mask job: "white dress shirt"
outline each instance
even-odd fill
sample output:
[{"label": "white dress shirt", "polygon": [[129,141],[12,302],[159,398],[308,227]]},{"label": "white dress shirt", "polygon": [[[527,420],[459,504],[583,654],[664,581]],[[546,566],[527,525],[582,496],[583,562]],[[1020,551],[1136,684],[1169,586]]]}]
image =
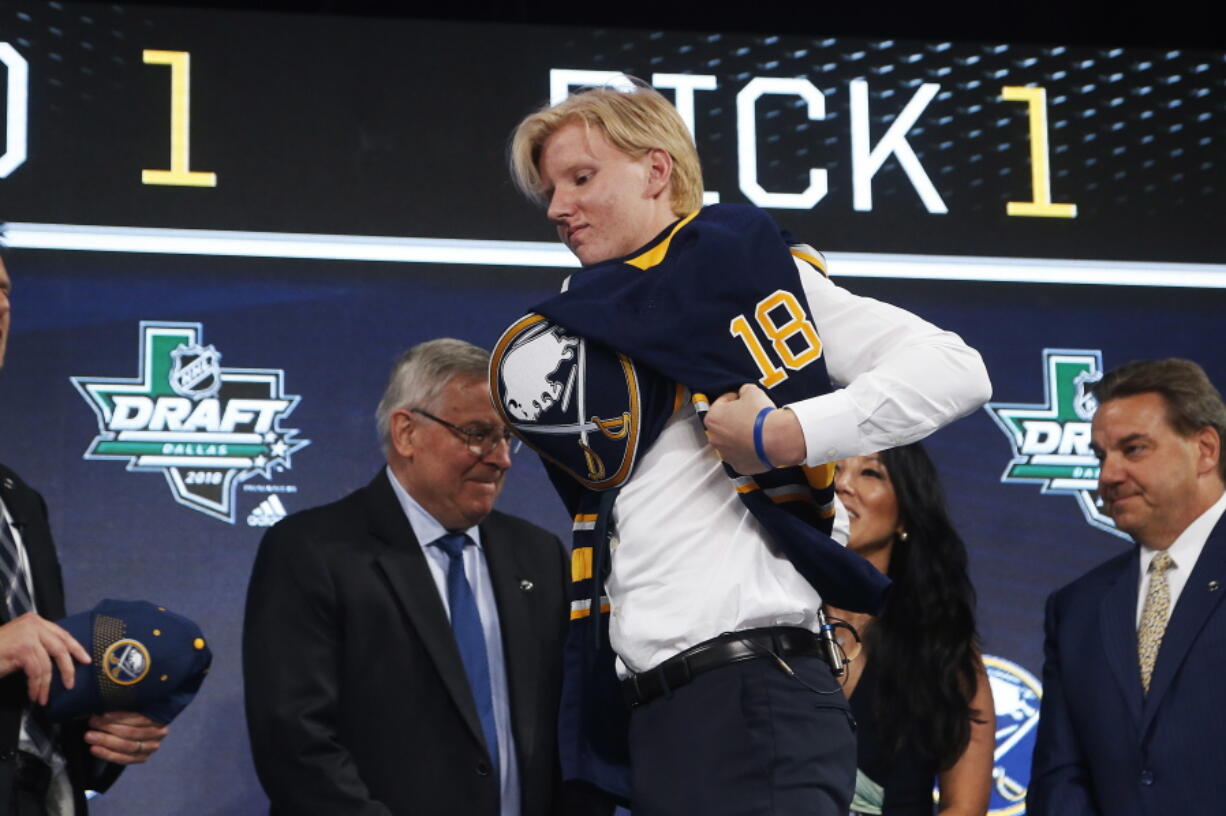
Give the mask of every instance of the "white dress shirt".
[{"label": "white dress shirt", "polygon": [[[724,632],[776,625],[800,626],[816,631],[821,597],[774,545],[737,495],[691,406],[686,405],[671,418],[615,501],[614,516],[618,536],[611,544],[611,574],[605,585],[611,609],[610,642],[619,657],[618,673],[643,672],[677,653]],[[941,330],[905,310],[850,293],[797,260],[811,318],[823,342],[823,355],[831,380],[845,389],[791,404],[804,430],[808,464],[815,465],[913,442],[977,408],[990,397],[990,384],[980,356],[956,335]],[[837,502],[836,539],[846,542],[846,513]]]},{"label": "white dress shirt", "polygon": [[[1172,566],[1166,572],[1169,590],[1168,620],[1211,533],[1226,510],[1226,492],[1182,532],[1166,551],[1171,556]],[[1136,612],[1136,624],[1139,629],[1145,597],[1148,592],[1150,578],[1149,567],[1159,550],[1154,550],[1141,546],[1139,550],[1140,574]]]},{"label": "white dress shirt", "polygon": [[[482,548],[479,528],[474,526],[463,531],[477,546],[464,548],[462,555],[466,577],[474,593],[482,626],[488,658],[491,690],[500,764],[500,816],[520,816],[520,789],[517,759],[511,726],[509,694],[498,611],[488,567]],[[445,551],[432,543],[449,532],[406,491],[388,466],[387,476],[422,549],[449,620],[450,612],[446,579],[450,561]]]}]

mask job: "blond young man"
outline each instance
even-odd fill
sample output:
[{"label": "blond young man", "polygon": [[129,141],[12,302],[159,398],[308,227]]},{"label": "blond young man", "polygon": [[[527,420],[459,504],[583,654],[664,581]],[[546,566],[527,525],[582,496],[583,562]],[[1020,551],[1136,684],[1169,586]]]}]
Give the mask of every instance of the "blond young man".
[{"label": "blond young man", "polygon": [[[641,85],[632,92],[593,88],[532,114],[519,125],[512,141],[510,165],[519,188],[546,208],[559,236],[584,265],[560,293],[511,327],[495,349],[490,379],[503,418],[543,455],[576,523],[571,647],[587,656],[572,658],[562,729],[563,769],[632,802],[636,816],[683,813],[846,814],[855,772],[853,726],[818,633],[822,598],[840,597],[858,608],[875,609],[886,589],[841,543],[829,462],[920,438],[986,401],[990,389],[980,357],[958,338],[892,306],[854,296],[827,280],[821,255],[789,241],[762,210],[742,205],[701,206],[703,175],[689,132],[670,102]],[[600,672],[615,672],[631,711],[625,738],[620,740],[612,682]],[[603,670],[598,647],[608,643],[617,657]]]}]

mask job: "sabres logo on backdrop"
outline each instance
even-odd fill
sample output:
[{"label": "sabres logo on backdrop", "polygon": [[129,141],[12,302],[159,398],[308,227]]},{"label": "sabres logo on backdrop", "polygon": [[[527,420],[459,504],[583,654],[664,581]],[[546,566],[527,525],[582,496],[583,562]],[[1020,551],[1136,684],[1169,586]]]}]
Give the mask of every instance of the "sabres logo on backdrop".
[{"label": "sabres logo on backdrop", "polygon": [[[1031,773],[1031,761],[1039,722],[1042,692],[1041,685],[1034,675],[1019,665],[1007,659],[985,654],[982,658],[992,692],[995,711],[995,742],[987,816],[1026,816],[1025,802]],[[934,805],[940,801],[940,787],[935,785],[932,792]]]},{"label": "sabres logo on backdrop", "polygon": [[1026,669],[1006,659],[985,654],[983,659],[994,699],[996,736],[989,808],[989,816],[1020,816],[1025,813],[1025,801],[1031,770],[1031,758],[1037,731],[1042,693],[1039,681]]},{"label": "sabres logo on backdrop", "polygon": [[[292,467],[292,455],[311,443],[297,437],[299,430],[282,425],[300,401],[298,396],[285,393],[282,369],[222,367],[222,353],[212,344],[204,345],[202,324],[141,321],[137,378],[79,376],[70,380],[97,416],[98,432],[83,457],[87,460],[123,460],[130,472],[163,472],[176,502],[228,523],[236,522],[235,495],[238,485],[258,475],[270,480]],[[279,500],[271,511],[285,512]]]}]

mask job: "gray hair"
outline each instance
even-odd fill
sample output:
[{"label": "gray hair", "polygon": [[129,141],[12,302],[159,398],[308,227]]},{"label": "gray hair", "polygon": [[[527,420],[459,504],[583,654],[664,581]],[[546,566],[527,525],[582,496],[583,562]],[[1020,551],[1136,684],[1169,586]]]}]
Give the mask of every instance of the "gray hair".
[{"label": "gray hair", "polygon": [[485,380],[488,376],[490,354],[483,349],[465,341],[451,338],[440,338],[415,345],[400,356],[393,368],[383,395],[376,410],[376,419],[379,438],[386,451],[391,445],[390,428],[391,416],[395,411],[409,407],[418,407],[432,411],[439,396],[448,383],[456,377],[471,378]]},{"label": "gray hair", "polygon": [[[1134,361],[1108,372],[1094,388],[1094,394],[1100,403],[1144,393],[1157,393],[1163,397],[1166,407],[1166,419],[1179,436],[1188,437],[1207,427],[1213,428],[1221,440],[1226,441],[1226,406],[1218,389],[1214,386],[1201,366],[1189,360],[1177,358],[1159,360]],[[1218,473],[1226,480],[1226,450],[1219,455]]]}]

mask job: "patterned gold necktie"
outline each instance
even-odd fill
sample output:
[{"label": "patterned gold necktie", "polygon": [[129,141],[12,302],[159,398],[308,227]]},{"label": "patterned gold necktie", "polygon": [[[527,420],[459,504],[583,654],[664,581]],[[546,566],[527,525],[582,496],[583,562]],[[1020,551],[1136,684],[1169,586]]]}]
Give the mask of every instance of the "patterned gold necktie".
[{"label": "patterned gold necktie", "polygon": [[1149,567],[1150,579],[1138,630],[1138,656],[1141,680],[1144,692],[1148,693],[1156,659],[1169,615],[1170,603],[1170,591],[1166,572],[1175,565],[1169,554],[1164,551],[1155,555]]}]

